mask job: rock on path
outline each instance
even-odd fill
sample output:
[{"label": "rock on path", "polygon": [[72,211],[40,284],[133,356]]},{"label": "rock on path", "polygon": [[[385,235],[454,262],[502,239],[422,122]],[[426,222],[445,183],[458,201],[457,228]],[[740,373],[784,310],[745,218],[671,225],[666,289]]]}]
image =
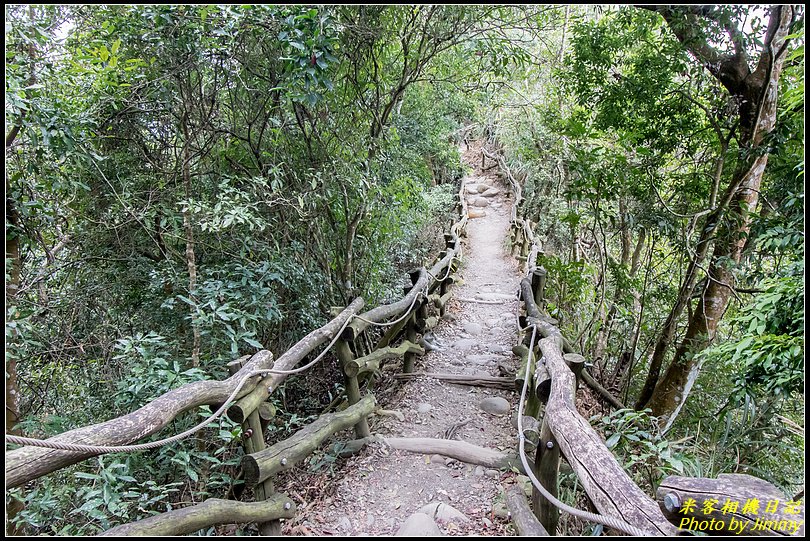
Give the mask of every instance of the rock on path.
[{"label": "rock on path", "polygon": [[508,401],[501,397],[491,397],[485,399],[480,402],[479,406],[481,410],[492,415],[507,415],[510,411],[510,405]]},{"label": "rock on path", "polygon": [[409,537],[414,536],[442,536],[443,534],[431,517],[424,513],[419,512],[410,516],[400,528],[395,535],[397,536]]}]

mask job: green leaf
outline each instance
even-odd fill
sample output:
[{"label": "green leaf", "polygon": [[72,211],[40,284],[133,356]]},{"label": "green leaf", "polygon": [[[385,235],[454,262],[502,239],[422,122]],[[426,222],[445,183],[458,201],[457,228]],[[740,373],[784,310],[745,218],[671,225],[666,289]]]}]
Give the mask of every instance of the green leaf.
[{"label": "green leaf", "polygon": [[244,341],[251,345],[252,346],[258,349],[263,349],[263,345],[259,342],[251,338],[247,337],[243,337]]}]

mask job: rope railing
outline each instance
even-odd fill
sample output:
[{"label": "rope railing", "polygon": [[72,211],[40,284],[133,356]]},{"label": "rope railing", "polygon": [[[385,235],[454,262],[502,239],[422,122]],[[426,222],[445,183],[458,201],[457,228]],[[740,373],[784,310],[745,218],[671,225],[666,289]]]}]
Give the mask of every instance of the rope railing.
[{"label": "rope railing", "polygon": [[[410,316],[418,298],[417,294],[404,314],[395,320],[383,322],[377,322],[366,319],[359,315],[349,316],[329,344],[322,350],[320,354],[307,364],[291,370],[268,369],[254,370],[244,375],[224,403],[212,414],[204,420],[193,427],[179,434],[156,441],[133,445],[113,446],[85,445],[51,441],[6,434],[5,439],[8,443],[67,451],[86,452],[101,454],[121,452],[130,452],[154,449],[186,438],[201,430],[220,417],[234,401],[246,383],[253,377],[274,374],[293,375],[307,371],[321,360],[340,338],[341,332],[355,319],[364,321],[370,325],[385,327],[393,325]],[[447,265],[447,271],[444,277],[438,279],[428,273],[434,280],[443,281],[447,279],[452,271],[452,263],[455,259],[455,255]],[[428,281],[421,291],[426,291],[430,285]]]},{"label": "rope railing", "polygon": [[[524,262],[524,278],[522,282],[520,295],[526,310],[528,324],[523,328],[518,317],[520,333],[531,329],[531,336],[518,409],[518,455],[535,491],[545,499],[536,498],[535,503],[541,507],[533,510],[536,516],[548,520],[542,524],[553,536],[556,532],[556,519],[549,520],[553,515],[547,510],[555,508],[576,517],[635,536],[659,535],[672,532],[671,528],[652,501],[628,478],[620,481],[633,487],[645,501],[638,501],[639,507],[644,507],[643,511],[637,513],[632,510],[625,510],[631,518],[613,516],[604,513],[618,511],[615,504],[602,505],[605,501],[590,491],[595,487],[592,482],[582,484],[602,514],[597,514],[579,509],[564,503],[548,490],[538,478],[540,469],[539,462],[546,446],[567,445],[565,455],[579,476],[583,473],[580,461],[589,461],[587,456],[572,455],[571,439],[576,440],[579,436],[575,433],[558,433],[560,429],[552,416],[562,411],[556,406],[549,412],[552,399],[557,400],[561,397],[553,393],[545,410],[541,434],[546,434],[548,439],[537,443],[537,459],[532,464],[526,454],[523,416],[526,410],[536,398],[534,392],[527,404],[529,382],[534,380],[540,373],[532,374],[532,365],[536,371],[542,370],[545,378],[551,377],[551,385],[555,384],[555,375],[545,362],[532,363],[535,353],[538,333],[545,337],[559,354],[561,361],[564,351],[574,352],[553,322],[537,308],[543,299],[546,277],[545,271],[539,264],[539,255],[543,253],[538,239],[534,234],[531,221],[518,213],[522,197],[522,190],[500,154],[492,154],[482,148],[482,155],[496,161],[511,185],[515,198],[512,216],[512,229],[510,237],[513,255]],[[599,438],[593,433],[595,439],[592,443],[603,448],[605,460],[615,460]],[[548,466],[552,474],[543,474],[556,486],[557,466]],[[610,494],[611,486],[604,486],[598,489],[607,493],[606,499],[610,500],[619,494]],[[575,423],[565,428],[571,432],[580,428]],[[569,368],[562,365],[561,369],[572,373],[568,377],[575,381],[574,375]],[[621,467],[616,463],[615,471],[626,476]],[[578,374],[583,371],[584,365],[578,364]],[[576,387],[574,383],[571,390],[572,398]]]},{"label": "rope railing", "polygon": [[[229,368],[238,372],[226,381],[203,381],[191,383],[164,394],[134,412],[99,424],[72,430],[46,440],[6,434],[6,443],[23,446],[7,452],[6,469],[7,487],[15,487],[90,457],[108,453],[135,452],[154,449],[185,439],[217,421],[226,413],[238,413],[237,421],[243,424],[246,453],[268,453],[263,436],[265,421],[260,422],[257,412],[262,404],[287,376],[303,373],[319,363],[329,351],[335,351],[339,357],[348,350],[345,332],[355,326],[360,332],[350,334],[352,342],[368,327],[391,328],[392,337],[397,335],[396,328],[408,320],[407,332],[413,334],[418,314],[426,315],[424,303],[434,285],[441,284],[443,293],[454,270],[454,263],[463,256],[460,239],[467,222],[463,180],[459,192],[460,219],[450,225],[450,233],[445,235],[447,248],[430,269],[423,268],[418,271],[423,278],[408,291],[404,298],[381,311],[382,317],[372,317],[357,312],[364,302],[358,298],[327,324],[309,334],[293,346],[273,364],[271,352],[264,350],[229,364]],[[189,429],[172,436],[145,443],[105,444],[104,440],[135,442],[163,428],[176,416],[203,404],[218,405],[215,411]],[[349,375],[343,362],[346,379],[346,396],[353,414],[341,422],[360,422],[356,427],[367,426],[366,417],[371,412],[369,400],[360,400],[356,375]],[[269,500],[275,497],[272,483],[267,479],[255,492],[256,500]],[[294,366],[320,345],[326,344],[317,356],[300,367]],[[320,441],[332,432],[328,429],[320,429],[315,440]],[[267,535],[280,533],[277,519],[270,519],[276,529],[269,529]],[[402,350],[424,352],[419,348],[399,348],[395,352]],[[407,365],[412,353],[405,353]],[[313,444],[312,437],[307,435],[308,445]],[[168,403],[171,407],[162,410],[160,406]],[[315,422],[298,432],[307,431]],[[407,306],[399,306],[407,298]]]},{"label": "rope railing", "polygon": [[630,535],[644,537],[658,534],[642,530],[622,520],[577,509],[559,500],[548,491],[537,478],[529,462],[525,449],[525,437],[523,431],[523,415],[529,381],[534,379],[528,376],[533,356],[537,332],[537,328],[532,324],[532,334],[529,349],[529,354],[526,366],[527,375],[524,379],[518,410],[518,421],[519,457],[526,473],[535,488],[553,505],[559,509],[579,518],[616,529]]}]

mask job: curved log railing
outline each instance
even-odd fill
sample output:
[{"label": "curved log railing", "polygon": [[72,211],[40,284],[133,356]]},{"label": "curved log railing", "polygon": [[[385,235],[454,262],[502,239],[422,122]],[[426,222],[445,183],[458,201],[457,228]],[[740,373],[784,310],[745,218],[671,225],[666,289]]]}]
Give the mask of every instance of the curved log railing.
[{"label": "curved log railing", "polygon": [[[190,383],[167,393],[130,414],[101,423],[69,431],[46,441],[56,443],[76,443],[107,446],[128,444],[144,438],[167,426],[177,415],[203,405],[219,405],[227,399],[243,375],[257,369],[269,368],[272,364],[272,355],[267,351],[261,351],[252,357],[242,370],[225,381],[203,381]],[[78,452],[27,446],[6,453],[5,471],[7,488],[17,487],[42,476],[101,453]],[[249,393],[260,379],[256,375],[243,389],[243,394]]]},{"label": "curved log railing", "polygon": [[[436,325],[438,317],[428,317],[428,306],[435,306],[438,316],[443,315],[460,252],[460,237],[466,234],[467,210],[462,180],[456,208],[459,215],[444,236],[446,246],[430,269],[422,268],[411,272],[411,283],[401,299],[359,314],[365,301],[359,297],[324,326],[311,332],[274,361],[269,350],[228,363],[231,377],[223,381],[195,382],[166,393],[132,413],[98,424],[73,430],[46,440],[49,444],[71,443],[98,446],[97,452],[78,451],[26,446],[8,452],[6,456],[6,482],[8,488],[18,487],[52,472],[106,452],[103,447],[129,445],[161,430],[180,414],[202,405],[221,405],[229,398],[243,379],[256,370],[266,370],[247,379],[226,412],[230,419],[242,424],[246,454],[242,462],[246,485],[254,487],[255,503],[210,499],[194,506],[168,512],[108,530],[104,535],[180,535],[219,524],[256,522],[262,535],[280,535],[279,519],[292,517],[296,508],[286,496],[275,493],[272,477],[305,458],[335,433],[353,426],[360,441],[368,441],[369,432],[367,417],[377,408],[373,395],[362,396],[360,382],[378,373],[383,361],[403,356],[403,373],[413,373],[415,356],[424,355],[424,349],[417,345],[417,335]],[[306,369],[294,368],[317,348],[330,341],[343,369],[348,407],[342,412],[325,414],[287,439],[267,447],[264,432],[276,410],[266,401],[288,376]],[[374,342],[369,333],[372,326],[390,327]],[[401,344],[392,345],[403,336]]]},{"label": "curved log railing", "polygon": [[[539,264],[538,255],[543,253],[538,240],[533,234],[531,221],[522,216],[522,193],[520,186],[501,155],[482,150],[482,156],[496,161],[512,188],[515,199],[512,216],[510,240],[513,254],[523,265],[525,278],[521,281],[519,293],[526,313],[521,319],[523,330],[541,337],[537,346],[532,356],[536,361],[528,365],[528,374],[525,368],[530,353],[524,345],[516,346],[515,351],[522,358],[524,367],[516,379],[516,385],[523,385],[527,377],[533,383],[525,408],[530,420],[528,430],[535,432],[539,423],[539,434],[530,447],[536,447],[533,469],[535,476],[550,494],[556,498],[558,473],[561,455],[565,457],[597,510],[603,515],[614,518],[643,531],[671,536],[675,531],[652,498],[646,495],[630,478],[589,423],[577,411],[575,401],[577,383],[584,372],[585,359],[576,353],[560,331],[555,320],[542,312],[547,273]],[[534,514],[551,536],[556,534],[559,510],[534,486],[532,497]],[[534,434],[525,434],[528,427],[524,425],[524,438],[535,438]]]},{"label": "curved log railing", "polygon": [[[652,534],[671,535],[688,529],[709,533],[733,533],[747,535],[804,535],[804,512],[802,502],[787,501],[778,489],[761,479],[745,475],[720,475],[718,479],[708,479],[671,476],[663,481],[656,493],[657,501],[647,495],[635,484],[605,445],[601,437],[577,411],[575,397],[578,381],[582,380],[614,408],[621,409],[625,406],[594,379],[585,369],[585,360],[562,335],[555,320],[542,312],[544,290],[547,276],[537,256],[543,252],[532,230],[532,223],[521,215],[522,194],[520,185],[500,154],[482,149],[482,164],[486,158],[495,161],[512,187],[515,198],[510,239],[513,255],[524,264],[525,277],[520,283],[520,294],[526,314],[521,317],[522,331],[542,336],[532,356],[527,345],[519,344],[512,349],[523,362],[515,380],[516,387],[521,388],[528,378],[534,382],[526,402],[526,412],[533,417],[523,417],[523,447],[537,450],[531,469],[544,488],[556,497],[557,481],[561,455],[565,458],[597,510],[604,516]],[[532,497],[534,515],[545,530],[555,535],[560,510],[534,487]],[[515,522],[520,532],[533,527],[524,512]],[[734,512],[720,513],[719,508],[728,500],[740,504]],[[743,503],[763,501],[759,512],[753,507],[746,514]],[[704,514],[707,503],[715,506],[715,514]],[[521,502],[513,492],[514,508],[519,508]],[[763,515],[766,501],[775,505]]]}]

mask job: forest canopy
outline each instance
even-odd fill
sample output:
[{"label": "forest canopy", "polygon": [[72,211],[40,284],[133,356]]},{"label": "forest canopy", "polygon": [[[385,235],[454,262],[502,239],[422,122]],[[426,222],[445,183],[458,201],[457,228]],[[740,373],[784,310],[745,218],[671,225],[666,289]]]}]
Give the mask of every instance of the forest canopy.
[{"label": "forest canopy", "polygon": [[[648,493],[668,474],[704,477],[743,472],[765,479],[792,496],[804,489],[804,8],[800,6],[601,6],[7,5],[5,30],[6,234],[6,433],[44,438],[132,411],[162,394],[189,382],[226,378],[228,361],[264,348],[279,355],[360,295],[371,308],[400,298],[405,272],[424,265],[441,250],[465,166],[458,150],[476,140],[502,153],[523,187],[523,209],[543,244],[541,263],[548,272],[547,310],[589,362],[592,376],[629,408],[591,421],[612,435],[607,444]],[[186,502],[227,495],[235,482],[241,450],[239,424],[227,424],[148,454],[113,454],[91,459],[6,492],[10,530],[30,534],[92,535]],[[318,367],[271,398],[278,411],[269,428],[271,439],[282,439],[326,409],[345,391],[335,369]],[[173,434],[199,422],[190,415],[173,422]]]}]

